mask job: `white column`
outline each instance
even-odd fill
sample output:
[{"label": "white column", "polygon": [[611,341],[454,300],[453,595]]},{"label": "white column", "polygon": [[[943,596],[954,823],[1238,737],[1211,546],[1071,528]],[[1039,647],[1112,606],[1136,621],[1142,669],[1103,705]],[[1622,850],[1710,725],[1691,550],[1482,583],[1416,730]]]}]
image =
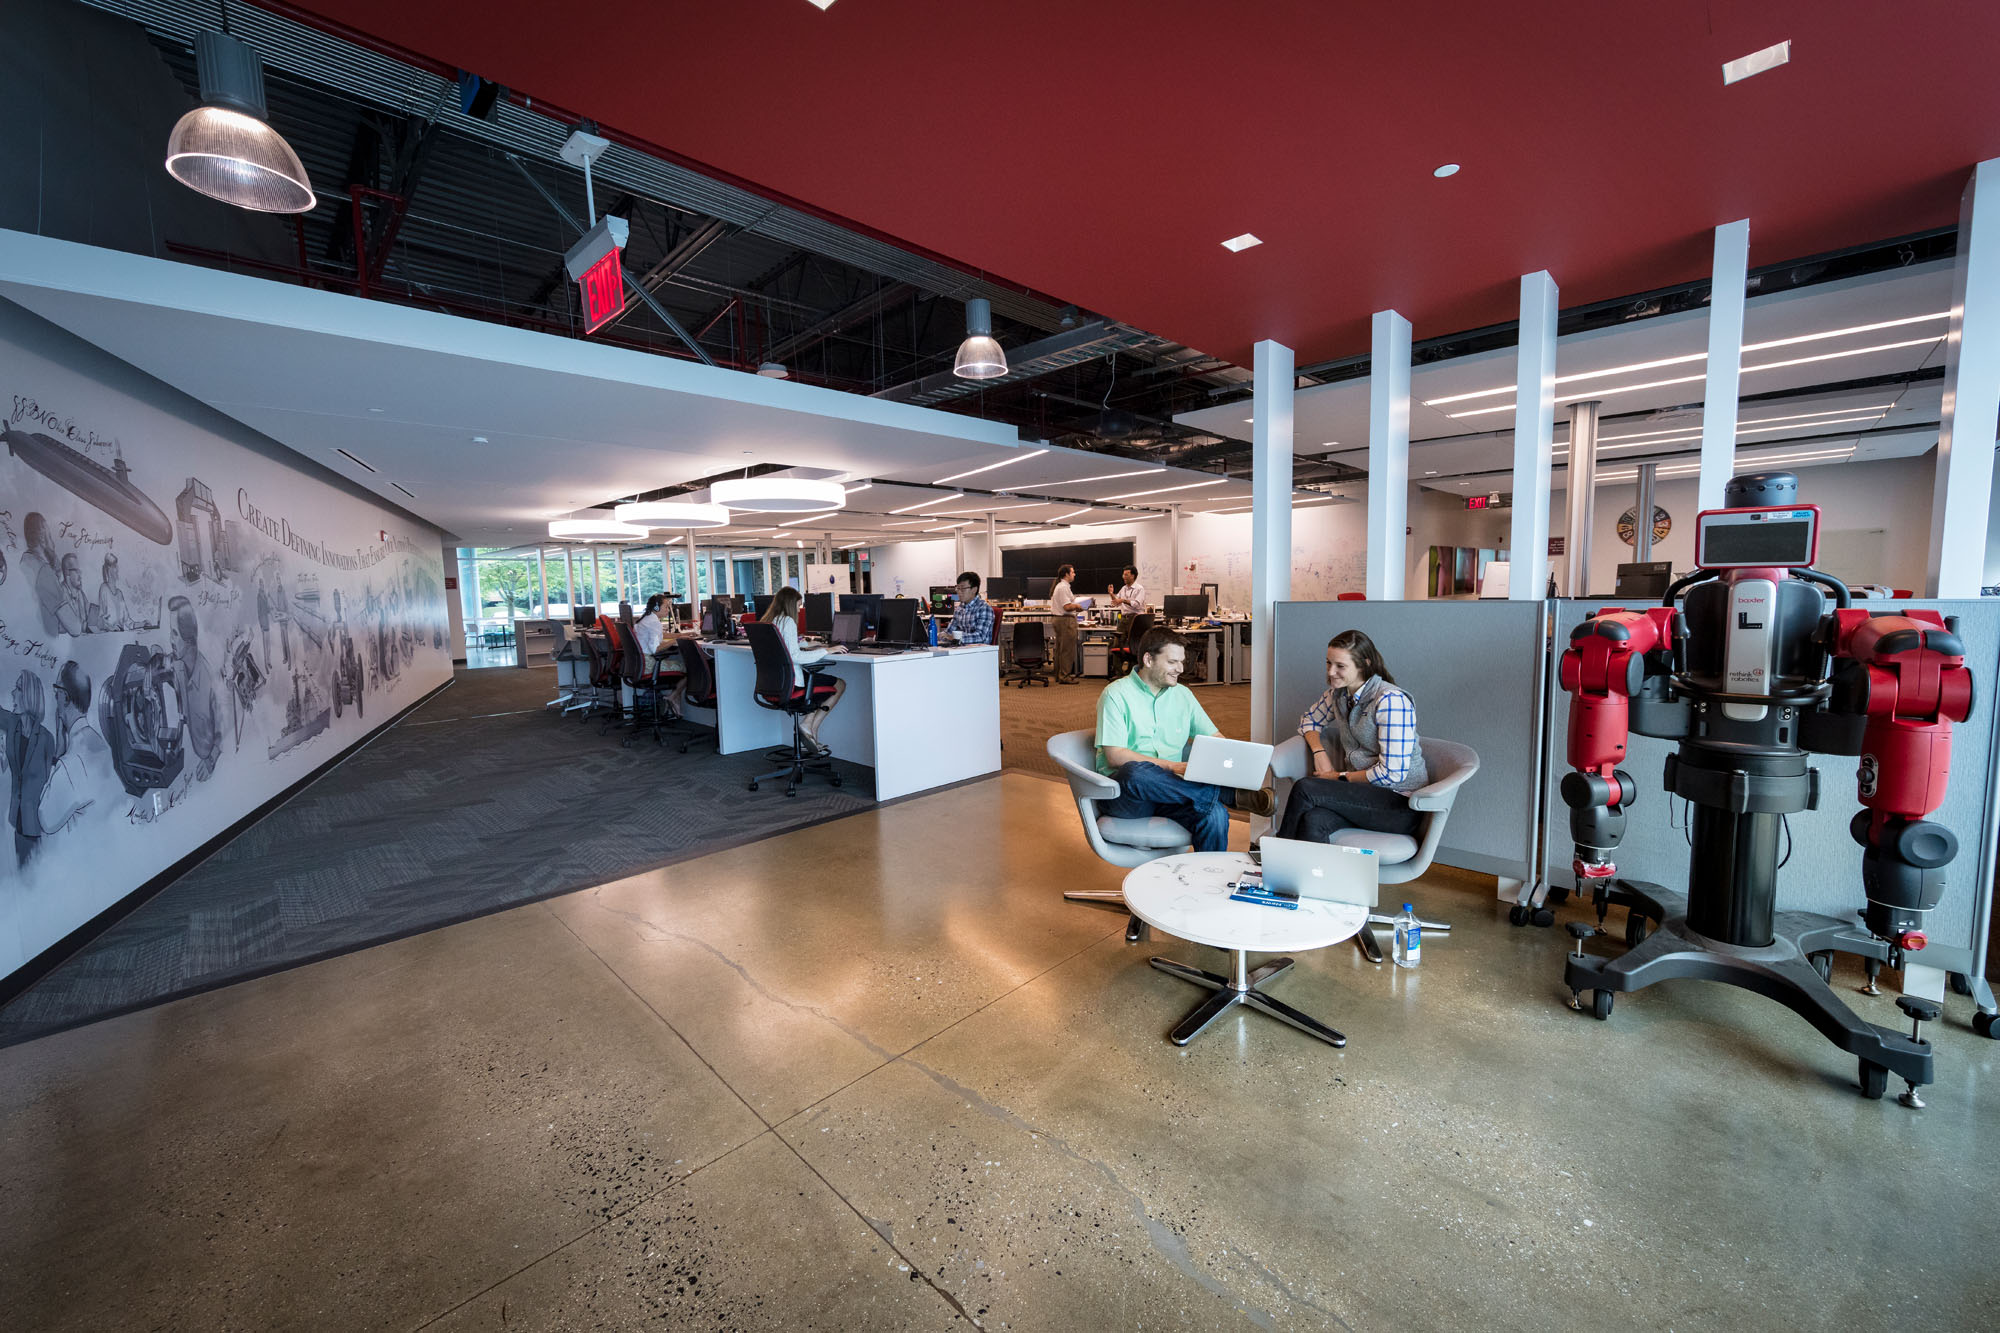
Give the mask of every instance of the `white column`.
[{"label": "white column", "polygon": [[963,572],[966,568],[963,534],[963,527],[954,527],[952,531],[953,549],[953,563],[952,578],[956,578],[958,573]]},{"label": "white column", "polygon": [[989,512],[986,517],[987,525],[987,566],[983,572],[986,579],[990,579],[1000,574],[1001,570],[1000,551],[998,546],[997,519],[995,513]]},{"label": "white column", "polygon": [[624,560],[625,548],[621,546],[614,549],[614,574],[616,586],[613,601],[629,601],[627,594],[627,580]]},{"label": "white column", "polygon": [[1706,368],[1706,380],[1697,510],[1722,508],[1725,486],[1734,472],[1749,233],[1747,219],[1722,225],[1715,229]]},{"label": "white column", "polygon": [[[1939,444],[1936,463],[1926,593],[1932,597],[1977,597],[1982,582],[1988,533],[1996,433],[2000,433],[2000,157],[1979,163],[1962,193]],[[1976,206],[1982,190],[1986,196],[1983,207]]]},{"label": "white column", "polygon": [[565,545],[563,549],[566,578],[566,600],[573,610],[576,604],[576,585],[574,551],[573,547]]},{"label": "white column", "polygon": [[1549,272],[1524,274],[1520,281],[1520,330],[1517,351],[1517,393],[1513,449],[1513,507],[1510,519],[1509,599],[1539,601],[1545,598],[1548,578],[1555,368],[1558,319],[1558,290]]},{"label": "white column", "polygon": [[540,614],[545,620],[550,615],[548,603],[545,552],[544,548],[538,547],[536,554],[537,572],[537,579],[541,602]]},{"label": "white column", "polygon": [[1368,535],[1366,593],[1370,600],[1402,600],[1405,594],[1408,467],[1410,420],[1411,324],[1394,310],[1376,312],[1373,318],[1370,388],[1370,418],[1368,452]]},{"label": "white column", "polygon": [[1635,562],[1646,563],[1652,560],[1654,527],[1651,517],[1656,505],[1657,462],[1642,463],[1637,468],[1633,557]]},{"label": "white column", "polygon": [[1251,739],[1266,743],[1275,741],[1273,628],[1275,604],[1291,599],[1291,504],[1294,419],[1295,356],[1291,348],[1266,339],[1255,344],[1253,384],[1252,533],[1251,561],[1252,683]]},{"label": "white column", "polygon": [[1170,575],[1166,592],[1173,593],[1181,584],[1180,526],[1182,514],[1182,506],[1177,503],[1170,506],[1169,514]]},{"label": "white column", "polygon": [[1580,598],[1589,596],[1596,482],[1597,425],[1601,402],[1594,401],[1571,404],[1566,479],[1565,576],[1563,591],[1566,596]]}]

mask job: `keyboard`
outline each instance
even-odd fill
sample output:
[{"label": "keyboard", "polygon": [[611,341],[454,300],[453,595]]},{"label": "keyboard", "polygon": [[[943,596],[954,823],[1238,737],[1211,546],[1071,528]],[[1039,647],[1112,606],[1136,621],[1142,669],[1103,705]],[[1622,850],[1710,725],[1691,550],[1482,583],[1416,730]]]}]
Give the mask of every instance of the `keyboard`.
[{"label": "keyboard", "polygon": [[914,650],[908,646],[898,645],[886,645],[871,643],[843,647],[843,651],[850,654],[859,655],[898,655]]}]

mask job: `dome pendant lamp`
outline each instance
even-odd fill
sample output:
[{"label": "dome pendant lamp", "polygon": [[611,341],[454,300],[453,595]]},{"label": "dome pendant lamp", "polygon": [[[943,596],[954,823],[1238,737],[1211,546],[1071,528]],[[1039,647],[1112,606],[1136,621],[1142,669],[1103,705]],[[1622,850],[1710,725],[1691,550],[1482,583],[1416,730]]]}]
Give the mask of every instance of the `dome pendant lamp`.
[{"label": "dome pendant lamp", "polygon": [[973,298],[966,303],[967,335],[957,352],[952,371],[956,377],[977,380],[995,379],[1007,375],[1008,367],[1004,351],[992,335],[990,304],[986,298]]},{"label": "dome pendant lamp", "polygon": [[195,52],[203,105],[183,115],[171,132],[164,166],[176,180],[209,197],[247,210],[284,214],[309,212],[317,203],[307,173],[293,149],[269,123],[260,62],[250,46],[222,32],[205,31],[196,35]]}]

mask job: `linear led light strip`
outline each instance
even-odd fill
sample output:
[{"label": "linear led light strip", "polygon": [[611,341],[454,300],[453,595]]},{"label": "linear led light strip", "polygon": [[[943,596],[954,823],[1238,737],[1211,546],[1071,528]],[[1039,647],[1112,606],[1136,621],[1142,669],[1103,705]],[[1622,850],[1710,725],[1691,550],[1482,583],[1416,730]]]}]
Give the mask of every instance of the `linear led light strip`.
[{"label": "linear led light strip", "polygon": [[1043,507],[1052,502],[1044,501],[994,506],[988,508],[954,511],[945,511],[925,516],[932,518],[955,517],[963,515],[983,516],[984,514],[1022,508]]},{"label": "linear led light strip", "polygon": [[[1739,373],[1747,374],[1899,349],[1932,345],[1938,341],[1938,337],[1924,337],[1750,366],[1742,366]],[[1704,374],[1672,378],[1560,396],[1554,399],[1559,405],[1647,389],[1705,381]],[[1447,415],[1453,419],[1515,410],[1514,403],[1498,406]]]},{"label": "linear led light strip", "polygon": [[1105,521],[1082,524],[1070,525],[1077,528],[1085,528],[1097,526],[1108,526],[1168,517],[1164,512],[1152,512],[1143,514],[1135,514]]},{"label": "linear led light strip", "polygon": [[[1744,345],[1740,351],[1750,353],[1862,333],[1872,332],[1946,318],[1951,313],[1947,310],[1925,314]],[[1702,361],[1707,357],[1705,351],[1600,370],[1557,377],[1554,383],[1560,385]],[[1422,400],[1424,406],[1441,406],[1514,392],[1514,385]]]},{"label": "linear led light strip", "polygon": [[921,509],[934,507],[939,504],[952,502],[964,498],[963,492],[948,496],[929,498],[921,502],[890,511],[890,514],[899,515],[908,513]]},{"label": "linear led light strip", "polygon": [[991,464],[940,479],[934,484],[947,484],[962,478],[977,475],[1046,454],[1049,450],[1039,449]]},{"label": "linear led light strip", "polygon": [[1048,483],[1054,486],[1070,486],[1105,480],[1124,478],[1143,475],[1156,475],[1167,470],[1165,465],[1131,470]]},{"label": "linear led light strip", "polygon": [[[1854,454],[1854,446],[1798,453],[1747,457],[1734,460],[1737,466],[1751,466],[1812,461],[1820,459],[1847,458]],[[1689,462],[1662,466],[1656,475],[1663,477],[1692,475],[1701,471],[1699,462]],[[1637,479],[1637,469],[1627,471],[1610,472],[1599,474],[1597,481]]]},{"label": "linear led light strip", "polygon": [[1218,477],[1210,480],[1111,496],[1101,497],[1102,501],[1112,501],[1200,488],[1220,484],[1225,484],[1231,479],[1226,477]]},{"label": "linear led light strip", "polygon": [[[1881,421],[1883,414],[1879,412],[1872,415],[1844,416],[1805,424],[1795,423],[1739,428],[1736,433],[1739,438],[1745,435],[1790,430],[1813,429],[1851,424],[1871,424]],[[1689,442],[1703,438],[1700,429],[1662,434],[1658,437],[1612,446],[1616,450],[1646,449],[1664,445]],[[1561,457],[1568,453],[1568,445],[1562,445],[1552,449],[1552,456]],[[1634,437],[1615,437],[1628,440]]]},{"label": "linear led light strip", "polygon": [[[1870,413],[1883,413],[1893,407],[1892,403],[1870,405],[1862,405],[1804,413],[1743,419],[1739,424],[1739,428],[1763,423],[1799,421],[1825,417],[1844,417]],[[1617,435],[1599,435],[1600,443],[1682,434],[1692,431],[1699,432],[1700,425],[1687,425],[1648,432],[1629,432]]]},{"label": "linear led light strip", "polygon": [[[1314,504],[1334,502],[1345,497],[1331,496],[1324,496],[1301,499],[1295,499],[1292,503],[1293,508]],[[1201,511],[1205,514],[1231,514],[1249,512],[1255,507],[1248,505],[1239,507]]]}]

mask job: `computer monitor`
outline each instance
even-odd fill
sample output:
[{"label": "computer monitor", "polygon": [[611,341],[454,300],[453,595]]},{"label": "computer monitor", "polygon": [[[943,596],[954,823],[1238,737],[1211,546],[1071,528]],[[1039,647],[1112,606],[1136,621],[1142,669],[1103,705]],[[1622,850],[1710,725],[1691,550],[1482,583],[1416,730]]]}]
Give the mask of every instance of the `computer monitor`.
[{"label": "computer monitor", "polygon": [[877,642],[893,644],[914,644],[925,640],[919,629],[918,602],[909,598],[898,598],[882,602],[877,619]]},{"label": "computer monitor", "polygon": [[731,609],[740,615],[749,609],[745,595],[740,593],[732,593],[727,595]]},{"label": "computer monitor", "polygon": [[775,594],[754,594],[753,599],[753,608],[759,620],[763,619],[775,599]]},{"label": "computer monitor", "polygon": [[858,612],[847,612],[843,611],[832,614],[832,628],[829,636],[832,642],[839,644],[853,644],[861,642],[863,637],[863,616]]},{"label": "computer monitor", "polygon": [[634,620],[631,605],[628,601],[620,600],[618,604],[616,619],[621,623],[630,623]]},{"label": "computer monitor", "polygon": [[1200,619],[1206,616],[1209,609],[1207,596],[1203,594],[1190,595],[1180,594],[1168,594],[1165,598],[1164,614],[1168,620],[1189,620]]},{"label": "computer monitor", "polygon": [[930,585],[928,592],[932,614],[948,616],[955,614],[956,596],[956,586],[944,585]]},{"label": "computer monitor", "polygon": [[738,627],[736,617],[726,598],[714,597],[705,602],[702,628],[704,634],[720,639],[731,639],[737,636]]},{"label": "computer monitor", "polygon": [[833,594],[821,592],[810,592],[803,595],[803,632],[819,634],[829,633],[833,628]]},{"label": "computer monitor", "polygon": [[572,608],[573,623],[580,627],[589,627],[595,625],[598,617],[598,612],[596,606],[578,605]]},{"label": "computer monitor", "polygon": [[1054,578],[1029,576],[1025,580],[1025,598],[1030,601],[1047,601],[1051,596],[1056,582]]},{"label": "computer monitor", "polygon": [[986,600],[996,603],[1021,601],[1025,594],[1025,581],[1019,577],[994,576],[987,579],[984,585],[984,593]]},{"label": "computer monitor", "polygon": [[868,593],[864,594],[843,594],[839,596],[839,610],[858,612],[863,615],[865,629],[872,631],[877,628],[878,615],[883,599],[883,594]]},{"label": "computer monitor", "polygon": [[1616,568],[1616,582],[1614,596],[1622,598],[1632,597],[1661,598],[1672,581],[1672,563],[1668,561],[1619,563]]},{"label": "computer monitor", "polygon": [[674,603],[673,608],[676,620],[681,624],[688,624],[694,618],[694,608],[692,603]]}]

